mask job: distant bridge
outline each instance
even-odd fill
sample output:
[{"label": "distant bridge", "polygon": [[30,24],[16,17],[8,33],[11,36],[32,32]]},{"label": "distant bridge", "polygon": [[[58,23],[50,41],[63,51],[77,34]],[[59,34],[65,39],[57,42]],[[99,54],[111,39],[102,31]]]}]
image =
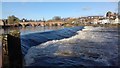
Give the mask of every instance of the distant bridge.
[{"label": "distant bridge", "polygon": [[19,22],[19,26],[25,27],[28,26],[45,26],[44,22]]},{"label": "distant bridge", "polygon": [[[29,26],[34,26],[32,27],[37,26],[55,26],[53,25],[60,26],[61,26],[65,23],[61,22],[20,22],[17,24],[6,24],[6,26],[20,26],[24,27]],[[0,20],[0,26],[4,26],[3,22],[4,21]]]},{"label": "distant bridge", "polygon": [[34,26],[32,27],[37,26],[51,26],[55,25],[59,26],[63,25],[63,22],[20,22],[19,25],[21,25],[23,27],[30,26]]}]

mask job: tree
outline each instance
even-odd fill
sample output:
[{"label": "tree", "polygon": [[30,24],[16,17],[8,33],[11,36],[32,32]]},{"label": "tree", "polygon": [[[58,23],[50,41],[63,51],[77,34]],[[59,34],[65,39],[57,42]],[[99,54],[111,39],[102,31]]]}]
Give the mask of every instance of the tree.
[{"label": "tree", "polygon": [[67,20],[68,23],[72,23],[74,20],[74,22],[78,19],[74,18],[71,18]]},{"label": "tree", "polygon": [[58,16],[54,16],[53,19],[53,20],[58,21],[62,20],[60,19],[62,18]]},{"label": "tree", "polygon": [[8,23],[7,19],[6,19],[1,20],[5,23],[3,24],[8,24]]},{"label": "tree", "polygon": [[117,13],[114,13],[113,18],[113,20],[115,20],[117,15]]},{"label": "tree", "polygon": [[53,22],[53,20],[49,19],[51,20],[46,20],[49,22]]},{"label": "tree", "polygon": [[21,22],[26,22],[26,19],[24,18],[19,21]]},{"label": "tree", "polygon": [[110,19],[110,17],[112,13],[113,12],[108,11],[106,14],[106,17],[109,17]]},{"label": "tree", "polygon": [[18,18],[13,15],[11,16],[9,16],[8,19],[8,24],[15,24],[19,23],[19,18]]}]

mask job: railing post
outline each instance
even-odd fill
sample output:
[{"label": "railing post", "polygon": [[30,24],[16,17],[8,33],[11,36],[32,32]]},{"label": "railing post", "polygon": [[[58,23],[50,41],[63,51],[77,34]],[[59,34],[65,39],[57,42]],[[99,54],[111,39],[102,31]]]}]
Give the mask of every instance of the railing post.
[{"label": "railing post", "polygon": [[3,35],[2,44],[2,68],[23,68],[23,60],[21,48],[20,35],[21,34],[17,31],[12,31],[10,32],[8,33],[10,34],[5,34]]}]

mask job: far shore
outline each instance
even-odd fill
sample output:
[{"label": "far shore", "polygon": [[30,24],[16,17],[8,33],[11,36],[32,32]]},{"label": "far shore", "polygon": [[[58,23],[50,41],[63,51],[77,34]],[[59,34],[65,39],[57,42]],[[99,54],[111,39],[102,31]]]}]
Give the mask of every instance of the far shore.
[{"label": "far shore", "polygon": [[[79,24],[78,22],[77,24],[72,24],[72,23],[64,23],[63,25],[60,25],[60,26],[64,26],[64,27],[73,27],[73,26],[94,26],[94,27],[110,27],[113,28],[116,27],[119,28],[120,27],[120,24]],[[0,26],[0,28],[9,28],[9,27],[13,27],[14,28],[14,27],[21,27],[21,26],[13,26],[13,25],[12,26]],[[53,26],[58,26],[58,25],[53,25]],[[36,26],[31,26],[31,27],[36,27]],[[46,26],[43,26],[43,27],[46,27]],[[22,27],[22,28],[25,28],[25,27]],[[51,25],[50,27],[52,27]],[[27,27],[27,26],[26,26]]]},{"label": "far shore", "polygon": [[79,24],[75,25],[66,25],[65,27],[78,26],[91,26],[96,27],[100,27],[113,28],[120,28],[120,24]]}]

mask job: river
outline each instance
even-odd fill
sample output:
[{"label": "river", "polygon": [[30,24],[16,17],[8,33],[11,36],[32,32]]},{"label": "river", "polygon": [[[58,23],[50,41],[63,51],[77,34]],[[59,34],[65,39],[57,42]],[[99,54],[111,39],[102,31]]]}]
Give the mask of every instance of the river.
[{"label": "river", "polygon": [[21,41],[22,53],[23,53],[26,64],[25,66],[55,66],[56,68],[58,67],[71,66],[75,67],[84,66],[118,66],[118,45],[119,47],[118,40],[119,35],[118,32],[118,28],[114,28],[98,27],[87,26],[83,27],[84,26],[80,26],[76,27],[71,27],[67,28],[63,27],[35,27],[19,28],[21,33]]},{"label": "river", "polygon": [[24,28],[22,27],[13,27],[12,29],[12,27],[4,29],[0,29],[0,34],[7,33],[9,33],[10,30],[19,30],[21,34],[21,35],[33,33],[39,32],[43,32],[48,31],[60,29],[65,27],[58,26],[54,26],[50,27],[46,26],[47,27],[39,26],[34,27],[28,26]]},{"label": "river", "polygon": [[1,54],[2,50],[1,48],[2,44],[2,40],[1,36],[2,34],[6,34],[10,32],[9,31],[13,30],[17,30],[20,31],[20,34],[23,35],[34,33],[39,32],[43,32],[55,30],[65,28],[63,27],[58,26],[46,27],[48,26],[44,27],[40,26],[34,27],[28,26],[24,28],[20,27],[13,27],[12,29],[12,27],[4,29],[0,28],[0,68],[2,64],[2,52]]}]

